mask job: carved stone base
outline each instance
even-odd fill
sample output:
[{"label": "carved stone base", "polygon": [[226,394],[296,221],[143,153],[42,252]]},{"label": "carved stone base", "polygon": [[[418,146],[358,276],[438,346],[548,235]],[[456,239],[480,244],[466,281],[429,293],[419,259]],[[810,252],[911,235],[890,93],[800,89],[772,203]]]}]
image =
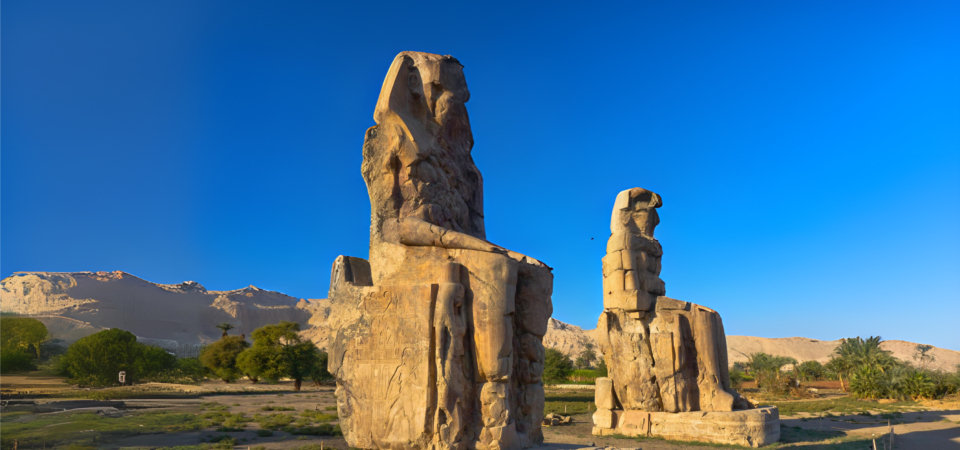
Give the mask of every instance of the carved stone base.
[{"label": "carved stone base", "polygon": [[707,412],[701,411],[676,413],[612,410],[598,410],[593,421],[597,425],[612,424],[610,428],[593,427],[593,435],[656,436],[673,440],[697,441],[757,447],[772,444],[780,439],[780,425],[778,409],[774,405],[755,409],[726,412]]}]

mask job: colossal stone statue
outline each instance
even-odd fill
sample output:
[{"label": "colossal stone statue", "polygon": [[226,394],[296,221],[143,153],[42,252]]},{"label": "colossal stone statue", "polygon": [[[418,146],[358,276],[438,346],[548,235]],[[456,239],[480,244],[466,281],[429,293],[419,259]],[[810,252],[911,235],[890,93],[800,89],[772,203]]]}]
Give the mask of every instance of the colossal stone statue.
[{"label": "colossal stone statue", "polygon": [[329,294],[340,325],[330,354],[329,369],[337,381],[338,412],[342,429],[350,447],[389,449],[518,449],[540,444],[544,397],[541,378],[544,358],[542,339],[552,312],[552,275],[550,267],[531,258],[485,241],[482,178],[471,156],[473,139],[465,105],[470,96],[460,63],[452,57],[405,51],[395,58],[385,78],[374,115],[376,125],[367,130],[363,151],[362,172],[371,202],[370,260],[341,256],[333,264]]},{"label": "colossal stone statue", "polygon": [[[772,428],[769,422],[777,417],[776,410],[763,409],[737,415],[711,415],[723,419],[715,423],[716,436],[703,430],[710,428],[702,413],[687,428],[683,419],[670,418],[661,413],[728,412],[751,409],[749,402],[730,387],[725,336],[719,314],[706,307],[666,297],[664,283],[660,278],[662,248],[654,236],[654,229],[659,223],[658,209],[663,203],[659,195],[640,187],[619,192],[614,205],[606,256],[602,259],[604,311],[597,322],[600,347],[609,371],[609,378],[598,379],[596,395],[597,412],[594,416],[595,434],[654,434],[668,437],[758,445],[779,439],[779,427]],[[753,429],[732,427],[723,420],[753,420]],[[681,431],[671,430],[670,424],[680,424]],[[641,415],[645,419],[635,423]]]}]

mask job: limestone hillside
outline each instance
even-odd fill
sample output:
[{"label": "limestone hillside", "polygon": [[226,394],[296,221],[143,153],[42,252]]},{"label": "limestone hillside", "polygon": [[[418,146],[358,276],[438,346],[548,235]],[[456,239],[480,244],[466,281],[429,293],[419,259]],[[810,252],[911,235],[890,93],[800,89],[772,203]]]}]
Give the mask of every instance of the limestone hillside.
[{"label": "limestone hillside", "polygon": [[306,326],[316,308],[311,302],[251,286],[231,291],[209,291],[194,281],[171,285],[152,283],[124,272],[111,272],[77,272],[73,273],[19,272],[0,281],[0,311],[34,317],[45,323],[54,338],[64,339],[68,343],[103,329],[120,328],[134,333],[140,340],[167,348],[185,345],[209,343],[219,338],[222,332],[214,326],[225,321],[237,326],[230,334],[251,333],[256,327],[285,320],[294,321]]},{"label": "limestone hillside", "polygon": [[[301,323],[304,337],[310,338],[321,348],[328,348],[332,337],[330,331],[338,319],[332,316],[329,299],[301,299],[251,286],[231,291],[209,291],[194,281],[171,285],[156,284],[121,271],[60,273],[46,272],[19,272],[0,281],[0,311],[34,317],[45,323],[53,337],[70,343],[100,330],[114,327],[133,332],[142,341],[168,348],[184,345],[209,343],[219,338],[221,333],[214,325],[227,321],[237,326],[230,334],[249,334],[258,327],[285,320]],[[747,355],[757,352],[793,357],[800,361],[815,360],[825,363],[839,342],[799,338],[764,338],[744,336],[727,336],[729,362],[746,361]],[[550,318],[544,345],[574,356],[582,352],[586,343],[596,343],[595,330],[588,330]],[[937,358],[930,367],[952,371],[960,362],[960,352],[935,347],[931,352]],[[900,341],[885,341],[881,346],[903,361],[912,361],[915,343]]]},{"label": "limestone hillside", "polygon": [[[840,341],[825,341],[799,337],[781,338],[767,338],[727,335],[728,359],[730,363],[747,361],[749,354],[761,352],[773,355],[794,357],[799,362],[814,360],[824,363],[830,360],[833,351]],[[584,350],[584,344],[589,343],[596,345],[595,330],[584,330],[579,327],[551,319],[544,340],[544,345],[561,351],[574,357]],[[932,368],[952,372],[960,362],[960,352],[934,347],[930,353],[937,359],[927,365]],[[903,361],[912,362],[915,351],[916,343],[893,340],[881,342],[881,348],[892,352],[893,356]]]}]

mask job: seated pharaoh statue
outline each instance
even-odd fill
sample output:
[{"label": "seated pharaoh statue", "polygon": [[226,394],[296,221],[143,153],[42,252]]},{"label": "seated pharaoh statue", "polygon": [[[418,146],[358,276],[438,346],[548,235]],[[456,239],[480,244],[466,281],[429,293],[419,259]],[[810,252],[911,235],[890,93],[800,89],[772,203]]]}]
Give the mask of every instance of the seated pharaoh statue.
[{"label": "seated pharaoh statue", "polygon": [[351,447],[385,449],[522,449],[542,443],[544,335],[552,312],[552,272],[545,263],[487,242],[484,225],[482,178],[472,159],[473,138],[465,104],[470,98],[461,64],[454,57],[404,51],[395,58],[385,78],[374,114],[375,125],[367,130],[363,150],[362,172],[371,202],[369,261],[340,255],[333,264],[329,294],[338,328],[330,354],[329,369],[336,379],[338,412],[344,436]]},{"label": "seated pharaoh statue", "polygon": [[654,229],[660,222],[657,210],[663,203],[659,195],[640,187],[620,192],[616,198],[611,219],[611,234],[602,263],[604,310],[599,317],[597,335],[609,376],[597,380],[596,401],[598,409],[594,416],[594,434],[658,435],[672,438],[752,445],[776,441],[780,437],[776,410],[753,410],[756,414],[717,414],[673,419],[668,414],[695,412],[727,413],[754,408],[746,399],[730,387],[726,340],[720,315],[710,308],[666,297],[665,284],[659,277],[663,252],[660,244],[654,237]]}]

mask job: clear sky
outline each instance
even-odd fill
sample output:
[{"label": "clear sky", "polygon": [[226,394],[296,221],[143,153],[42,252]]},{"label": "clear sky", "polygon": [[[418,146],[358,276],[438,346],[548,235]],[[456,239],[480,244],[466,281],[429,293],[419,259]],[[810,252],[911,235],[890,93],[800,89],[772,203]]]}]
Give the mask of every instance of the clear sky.
[{"label": "clear sky", "polygon": [[326,297],[331,263],[338,254],[367,257],[369,202],[360,171],[362,144],[385,73],[397,52],[409,50],[455,55],[463,64],[472,95],[468,106],[476,143],[472,154],[484,177],[486,227],[490,241],[538,258],[555,268],[554,318],[592,329],[602,308],[601,269],[613,200],[620,190],[640,186],[660,193],[664,200],[657,235],[665,251],[662,274],[669,296],[704,304],[722,313],[727,334],[828,339],[874,335],[960,349],[960,3],[956,1],[654,2],[409,2],[71,1],[5,0],[2,4],[2,116],[0,140],[0,276],[17,271],[125,271],[159,284],[195,280],[212,290],[235,289],[251,284],[302,298]]}]

